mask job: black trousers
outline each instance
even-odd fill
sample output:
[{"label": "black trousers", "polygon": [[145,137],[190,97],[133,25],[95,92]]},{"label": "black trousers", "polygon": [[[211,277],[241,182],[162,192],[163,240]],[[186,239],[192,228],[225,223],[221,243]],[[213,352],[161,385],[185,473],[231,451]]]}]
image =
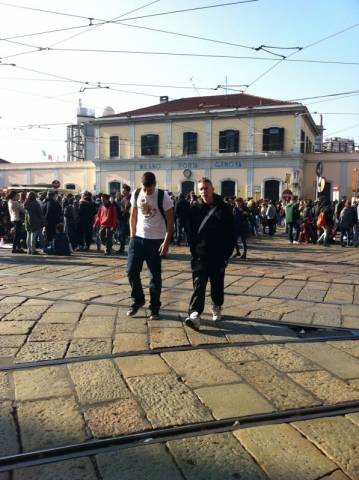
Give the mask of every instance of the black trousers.
[{"label": "black trousers", "polygon": [[112,241],[113,235],[113,231],[111,228],[101,227],[100,230],[100,236],[102,244],[106,246],[106,253],[110,253],[112,249],[113,242]]},{"label": "black trousers", "polygon": [[217,306],[222,306],[224,302],[224,288],[225,264],[224,260],[221,264],[214,265],[204,261],[199,258],[193,258],[191,262],[193,286],[194,290],[190,302],[188,313],[190,314],[195,311],[202,315],[203,309],[204,311],[206,288],[209,279],[210,282],[210,291],[212,303]]},{"label": "black trousers", "polygon": [[12,222],[12,225],[14,229],[13,244],[13,250],[20,249],[21,247],[22,226],[23,222],[20,220]]},{"label": "black trousers", "polygon": [[159,239],[145,239],[137,236],[130,239],[128,250],[128,259],[127,272],[129,281],[131,288],[131,297],[133,301],[133,305],[139,306],[145,304],[145,299],[140,276],[144,262],[146,262],[149,272],[150,282],[149,286],[150,294],[150,310],[157,313],[161,305],[160,299],[162,286],[161,271],[161,257],[159,253],[159,248],[163,241]]}]

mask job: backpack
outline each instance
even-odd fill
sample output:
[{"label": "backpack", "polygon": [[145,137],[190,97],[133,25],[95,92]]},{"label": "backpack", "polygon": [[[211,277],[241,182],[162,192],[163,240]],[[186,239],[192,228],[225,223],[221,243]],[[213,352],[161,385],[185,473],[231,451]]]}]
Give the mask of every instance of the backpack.
[{"label": "backpack", "polygon": [[[167,228],[167,220],[163,207],[164,194],[164,190],[158,189],[158,208],[165,222]],[[141,188],[137,189],[136,189],[134,197],[134,202],[137,207],[137,203]]]},{"label": "backpack", "polygon": [[317,220],[317,227],[322,227],[326,225],[326,220],[324,212],[320,212]]}]

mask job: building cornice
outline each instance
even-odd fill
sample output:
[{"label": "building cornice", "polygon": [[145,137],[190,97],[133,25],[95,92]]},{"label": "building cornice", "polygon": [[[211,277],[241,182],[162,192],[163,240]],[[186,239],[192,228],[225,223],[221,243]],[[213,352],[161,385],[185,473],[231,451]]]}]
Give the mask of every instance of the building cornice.
[{"label": "building cornice", "polygon": [[[229,118],[252,116],[266,116],[275,114],[277,115],[296,114],[306,114],[306,116],[311,117],[305,106],[301,105],[290,104],[288,105],[253,107],[226,109],[218,109],[198,111],[166,113],[160,114],[141,115],[129,116],[115,116],[103,117],[95,119],[91,123],[97,126],[113,125],[146,122],[154,122],[174,120],[188,120]],[[315,124],[311,118],[315,129]]]}]

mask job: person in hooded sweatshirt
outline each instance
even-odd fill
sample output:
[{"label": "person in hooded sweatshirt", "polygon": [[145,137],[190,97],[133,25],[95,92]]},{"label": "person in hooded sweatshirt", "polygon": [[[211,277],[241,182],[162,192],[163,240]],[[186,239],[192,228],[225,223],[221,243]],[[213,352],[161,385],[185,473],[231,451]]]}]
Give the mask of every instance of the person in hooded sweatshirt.
[{"label": "person in hooded sweatshirt", "polygon": [[200,330],[201,316],[204,309],[206,288],[209,279],[211,285],[212,317],[214,321],[220,321],[222,316],[222,308],[224,301],[224,284],[225,270],[236,243],[232,207],[225,203],[219,195],[215,194],[212,182],[209,178],[204,177],[199,180],[198,185],[201,198],[196,205],[191,207],[189,221],[189,242],[192,259],[191,263],[193,284],[193,291],[188,310],[188,316],[185,321],[186,325],[196,330]]},{"label": "person in hooded sweatshirt", "polygon": [[94,227],[99,227],[99,233],[101,241],[106,248],[106,255],[111,255],[113,242],[112,241],[113,237],[113,233],[116,228],[118,224],[118,217],[117,208],[115,204],[110,202],[110,196],[106,194],[102,194],[102,205],[98,208],[95,219]]}]

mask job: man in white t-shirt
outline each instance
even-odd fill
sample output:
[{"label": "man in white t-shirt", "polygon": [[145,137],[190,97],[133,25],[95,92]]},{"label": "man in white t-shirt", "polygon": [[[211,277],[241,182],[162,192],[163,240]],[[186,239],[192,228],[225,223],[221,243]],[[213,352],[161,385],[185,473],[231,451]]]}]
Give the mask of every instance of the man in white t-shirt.
[{"label": "man in white t-shirt", "polygon": [[128,249],[128,265],[127,269],[128,277],[131,288],[131,295],[133,303],[127,313],[128,316],[134,316],[145,303],[145,299],[140,276],[144,260],[146,261],[150,274],[150,319],[159,319],[160,299],[162,282],[161,277],[161,257],[167,254],[173,233],[173,203],[167,192],[156,188],[156,178],[152,172],[145,172],[142,177],[142,188],[134,191],[131,197],[130,236],[130,241]]}]

